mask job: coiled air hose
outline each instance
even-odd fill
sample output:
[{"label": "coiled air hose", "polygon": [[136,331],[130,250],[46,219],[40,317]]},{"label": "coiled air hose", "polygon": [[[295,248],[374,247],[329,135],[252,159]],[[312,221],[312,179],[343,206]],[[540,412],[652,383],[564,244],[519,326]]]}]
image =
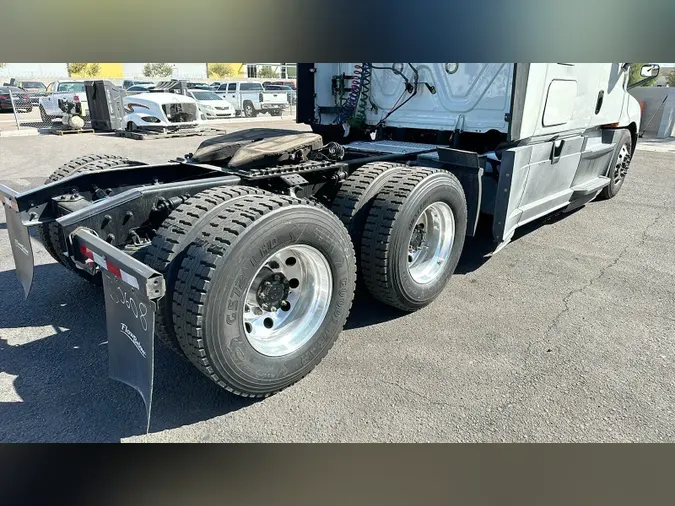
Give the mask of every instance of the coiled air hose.
[{"label": "coiled air hose", "polygon": [[368,93],[370,89],[371,75],[371,65],[367,63],[356,64],[354,70],[354,76],[352,80],[351,88],[348,96],[340,111],[334,120],[334,124],[344,124],[350,121],[361,122],[365,120]]}]

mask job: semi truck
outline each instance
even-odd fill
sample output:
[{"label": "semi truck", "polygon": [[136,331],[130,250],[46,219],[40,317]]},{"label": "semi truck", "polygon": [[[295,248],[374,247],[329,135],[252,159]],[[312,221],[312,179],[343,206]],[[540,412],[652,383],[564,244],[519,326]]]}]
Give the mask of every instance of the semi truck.
[{"label": "semi truck", "polygon": [[[159,340],[228,392],[247,397],[266,397],[294,384],[314,369],[335,343],[349,315],[357,285],[387,305],[410,312],[431,304],[450,282],[467,238],[475,235],[480,219],[490,224],[496,252],[507,244],[517,228],[549,213],[576,209],[598,198],[613,199],[625,183],[640,128],[640,105],[627,92],[631,64],[361,63],[299,63],[297,121],[310,126],[307,132],[254,128],[205,139],[195,151],[158,165],[113,154],[83,155],[58,168],[42,186],[22,192],[0,186],[17,276],[28,298],[33,276],[33,254],[29,228],[57,262],[86,281],[102,285],[106,312],[110,376],[139,390],[149,412],[152,398],[155,340]],[[659,74],[658,64],[639,69],[645,81]]]}]

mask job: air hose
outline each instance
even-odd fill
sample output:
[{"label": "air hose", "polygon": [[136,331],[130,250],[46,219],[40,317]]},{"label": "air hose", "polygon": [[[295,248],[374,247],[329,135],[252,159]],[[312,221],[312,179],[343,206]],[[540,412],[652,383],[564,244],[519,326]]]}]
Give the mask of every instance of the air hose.
[{"label": "air hose", "polygon": [[351,88],[348,96],[340,111],[334,120],[334,124],[343,124],[350,121],[355,122],[361,122],[365,120],[365,114],[366,110],[368,93],[370,89],[371,75],[371,66],[367,63],[356,64],[354,70],[354,76],[352,80]]}]

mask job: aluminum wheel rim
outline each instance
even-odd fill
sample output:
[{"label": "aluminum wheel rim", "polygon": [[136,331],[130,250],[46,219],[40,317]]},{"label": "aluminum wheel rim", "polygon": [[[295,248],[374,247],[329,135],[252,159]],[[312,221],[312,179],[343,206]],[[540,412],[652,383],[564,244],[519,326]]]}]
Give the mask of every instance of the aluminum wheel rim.
[{"label": "aluminum wheel rim", "polygon": [[[325,256],[314,247],[306,245],[293,245],[282,249],[267,258],[249,286],[243,311],[244,332],[251,346],[260,353],[267,356],[283,356],[298,350],[309,341],[318,330],[326,317],[332,297],[333,281],[330,266]],[[264,283],[271,283],[274,295],[278,295],[279,284],[285,286],[285,294],[272,300],[261,298],[268,286]]]},{"label": "aluminum wheel rim", "polygon": [[413,280],[420,284],[426,284],[432,282],[443,272],[453,246],[455,234],[455,221],[454,214],[450,206],[443,202],[435,202],[427,207],[419,216],[411,234],[408,247],[408,271]]},{"label": "aluminum wheel rim", "polygon": [[626,144],[623,144],[619,152],[614,170],[613,178],[615,185],[621,184],[627,173],[630,162],[630,153]]}]

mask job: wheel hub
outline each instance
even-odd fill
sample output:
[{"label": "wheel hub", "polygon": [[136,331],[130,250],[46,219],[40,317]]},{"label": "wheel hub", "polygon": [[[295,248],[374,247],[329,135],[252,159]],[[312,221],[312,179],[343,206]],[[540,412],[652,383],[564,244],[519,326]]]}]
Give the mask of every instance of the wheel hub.
[{"label": "wheel hub", "polygon": [[290,284],[288,279],[281,273],[276,273],[263,280],[258,289],[256,295],[256,299],[260,308],[265,311],[276,311],[288,297],[290,289]]},{"label": "wheel hub", "polygon": [[455,236],[455,218],[451,208],[445,202],[435,202],[422,211],[411,234],[408,247],[408,271],[415,282],[422,284],[431,283],[444,272],[446,261],[450,255]]},{"label": "wheel hub", "polygon": [[616,162],[613,177],[615,186],[616,185],[620,184],[627,175],[628,169],[630,162],[631,156],[629,151],[627,145],[624,144],[621,148]]},{"label": "wheel hub", "polygon": [[308,245],[294,245],[283,248],[267,258],[250,284],[243,309],[243,323],[245,335],[252,347],[257,351],[268,356],[282,356],[296,351],[309,341],[322,324],[328,312],[332,294],[333,279],[330,266],[325,256],[318,250]]}]

